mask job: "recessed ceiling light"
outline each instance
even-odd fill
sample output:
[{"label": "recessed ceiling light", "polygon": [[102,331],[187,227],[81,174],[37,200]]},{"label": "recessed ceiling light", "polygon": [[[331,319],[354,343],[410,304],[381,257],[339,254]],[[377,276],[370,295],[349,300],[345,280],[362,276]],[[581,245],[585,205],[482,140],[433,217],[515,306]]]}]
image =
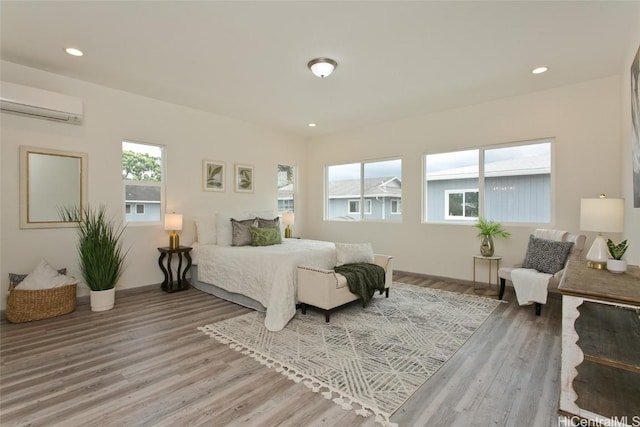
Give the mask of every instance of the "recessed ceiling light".
[{"label": "recessed ceiling light", "polygon": [[76,48],[66,48],[65,51],[67,53],[70,55],[79,57],[82,56],[83,56],[83,52],[80,50]]},{"label": "recessed ceiling light", "polygon": [[308,126],[311,127],[315,127],[317,126],[316,123],[309,123]]},{"label": "recessed ceiling light", "polygon": [[531,71],[533,75],[534,74],[541,74],[547,71],[548,69],[547,67],[543,66],[535,68]]}]

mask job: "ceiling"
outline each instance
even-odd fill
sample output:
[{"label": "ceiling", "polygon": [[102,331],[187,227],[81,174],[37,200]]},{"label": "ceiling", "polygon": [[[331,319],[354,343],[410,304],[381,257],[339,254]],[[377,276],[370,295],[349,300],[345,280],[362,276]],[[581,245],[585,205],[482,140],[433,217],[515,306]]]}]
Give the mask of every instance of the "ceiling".
[{"label": "ceiling", "polygon": [[[301,136],[321,135],[394,119],[516,95],[617,74],[626,67],[629,53],[639,45],[640,1],[621,2],[543,1],[522,2],[320,1],[249,2],[243,1],[108,1],[5,1],[0,1],[1,59],[249,122]],[[322,80],[307,70],[307,61],[324,55],[339,62],[334,74]],[[64,53],[62,48],[70,46],[81,48],[86,55],[77,59]],[[529,72],[539,64],[550,67],[546,74],[534,75]],[[314,129],[306,125],[311,122],[318,123]]]}]

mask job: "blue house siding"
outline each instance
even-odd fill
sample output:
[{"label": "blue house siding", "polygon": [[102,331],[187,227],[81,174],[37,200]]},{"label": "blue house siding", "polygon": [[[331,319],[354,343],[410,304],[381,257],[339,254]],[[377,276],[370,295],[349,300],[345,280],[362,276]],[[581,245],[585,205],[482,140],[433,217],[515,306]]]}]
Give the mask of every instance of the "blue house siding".
[{"label": "blue house siding", "polygon": [[[494,177],[485,177],[485,192],[484,217],[495,221],[535,223],[550,223],[551,212],[550,199],[550,174],[537,174],[535,175],[525,175]],[[426,208],[428,221],[446,221],[445,202],[445,190],[469,190],[478,189],[478,179],[474,178],[466,179],[436,180],[427,181],[427,204]]]},{"label": "blue house siding", "polygon": [[[366,200],[371,200],[371,213],[366,213],[363,215],[364,221],[371,220],[378,220],[395,221],[400,222],[402,218],[402,214],[391,214],[391,200],[396,200],[401,201],[401,197],[395,197],[393,198],[366,198]],[[328,209],[327,211],[328,219],[333,219],[360,220],[360,214],[349,214],[348,209],[348,205],[349,201],[358,199],[358,197],[354,197],[352,198],[331,198],[328,202]]]}]

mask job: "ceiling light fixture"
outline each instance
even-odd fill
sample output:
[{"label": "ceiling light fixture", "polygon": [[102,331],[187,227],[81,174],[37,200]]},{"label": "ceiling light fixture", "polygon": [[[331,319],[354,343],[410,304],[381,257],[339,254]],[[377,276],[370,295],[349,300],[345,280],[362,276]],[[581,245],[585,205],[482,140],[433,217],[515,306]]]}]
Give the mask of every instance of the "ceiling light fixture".
[{"label": "ceiling light fixture", "polygon": [[337,66],[337,61],[327,58],[317,58],[309,61],[308,66],[312,73],[321,78],[329,76],[334,70]]},{"label": "ceiling light fixture", "polygon": [[317,126],[316,123],[310,123],[309,122],[308,127],[315,127]]},{"label": "ceiling light fixture", "polygon": [[65,52],[69,54],[69,55],[76,56],[78,57],[83,56],[83,52],[80,50],[76,48],[72,48],[70,47],[65,49]]},{"label": "ceiling light fixture", "polygon": [[547,71],[548,69],[547,67],[543,66],[535,68],[531,71],[533,75],[534,74],[541,74]]}]

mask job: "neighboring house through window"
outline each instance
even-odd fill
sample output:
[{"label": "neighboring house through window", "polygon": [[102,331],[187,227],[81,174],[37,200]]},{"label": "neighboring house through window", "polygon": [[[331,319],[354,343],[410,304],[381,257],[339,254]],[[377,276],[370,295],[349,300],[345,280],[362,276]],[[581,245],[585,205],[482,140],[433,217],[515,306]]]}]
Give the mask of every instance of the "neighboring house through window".
[{"label": "neighboring house through window", "polygon": [[401,166],[401,159],[387,160],[355,163],[327,166],[325,171],[327,182],[325,219],[330,220],[362,220],[393,221],[398,222],[402,220],[400,208],[402,195]]},{"label": "neighboring house through window", "polygon": [[553,139],[531,142],[505,145],[454,152],[425,155],[424,209],[426,222],[474,220],[480,216],[497,222],[546,224],[551,222],[552,145]]},{"label": "neighboring house through window", "polygon": [[278,164],[277,186],[278,190],[278,212],[280,215],[286,212],[295,212],[295,200],[297,173],[297,169],[295,166]]}]

